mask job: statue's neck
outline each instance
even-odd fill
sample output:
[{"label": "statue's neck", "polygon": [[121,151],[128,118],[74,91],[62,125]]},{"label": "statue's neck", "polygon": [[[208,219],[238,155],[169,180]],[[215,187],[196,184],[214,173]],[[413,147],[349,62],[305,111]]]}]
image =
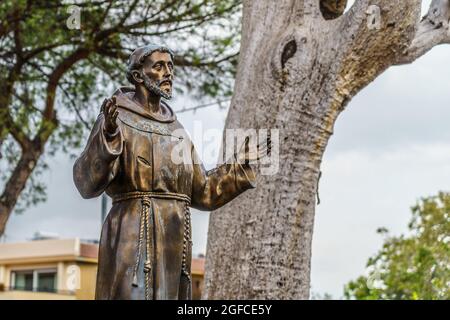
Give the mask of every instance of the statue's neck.
[{"label": "statue's neck", "polygon": [[144,109],[148,110],[152,113],[160,113],[161,109],[160,105],[161,97],[158,95],[153,94],[148,90],[141,86],[140,87],[136,87],[135,95],[134,96],[134,100],[140,104]]}]

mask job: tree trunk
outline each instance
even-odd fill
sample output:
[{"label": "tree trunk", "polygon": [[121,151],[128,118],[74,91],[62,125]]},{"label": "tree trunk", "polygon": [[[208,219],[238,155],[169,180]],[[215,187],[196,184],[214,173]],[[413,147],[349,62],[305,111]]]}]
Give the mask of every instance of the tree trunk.
[{"label": "tree trunk", "polygon": [[23,153],[11,176],[10,176],[0,197],[0,237],[4,234],[6,224],[14,208],[20,194],[25,187],[28,179],[32,173],[43,151],[39,145],[29,145]]},{"label": "tree trunk", "polygon": [[[22,153],[20,158],[6,184],[0,194],[0,237],[4,235],[6,224],[14,209],[20,195],[24,189],[36,165],[43,153],[45,144],[58,126],[58,122],[55,109],[55,104],[56,92],[59,81],[70,68],[79,61],[88,57],[90,51],[84,48],[78,48],[61,61],[51,73],[47,84],[46,95],[46,101],[41,122],[34,139],[30,139],[13,120],[7,109],[5,107],[9,106],[14,88],[14,83],[23,65],[22,62],[18,62],[11,72],[11,75],[3,86],[4,90],[0,91],[3,96],[0,96],[0,116],[3,116],[4,121],[7,125],[7,130],[0,130],[0,134],[11,134],[16,141],[20,145]],[[0,143],[4,137],[0,135]]]},{"label": "tree trunk", "polygon": [[[338,1],[339,14],[322,13],[325,3],[337,1],[323,0],[322,5],[316,0],[256,1],[244,1],[241,50],[235,89],[225,128],[259,128],[279,129],[279,172],[274,175],[258,175],[258,188],[247,192],[231,203],[211,213],[209,225],[204,299],[305,299],[309,298],[311,250],[316,197],[321,161],[337,117],[353,96],[390,66],[399,63],[410,62],[430,49],[435,43],[419,54],[417,50],[410,50],[414,37],[427,21],[420,22],[420,0],[358,0],[348,13],[342,14],[342,1]],[[445,1],[446,9],[442,14],[446,20],[443,32],[448,30],[448,0],[434,1],[433,3]],[[448,35],[438,43],[448,42]],[[380,16],[375,16],[379,8]]]}]

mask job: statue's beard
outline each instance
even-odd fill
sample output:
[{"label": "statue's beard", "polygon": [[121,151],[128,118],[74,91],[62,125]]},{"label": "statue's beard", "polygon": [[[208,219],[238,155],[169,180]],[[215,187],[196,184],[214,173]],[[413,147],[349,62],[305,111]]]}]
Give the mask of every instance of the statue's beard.
[{"label": "statue's beard", "polygon": [[160,80],[152,81],[147,75],[143,75],[144,85],[150,92],[154,94],[162,97],[165,99],[169,100],[173,97],[171,91],[167,92],[161,89],[160,87],[161,83],[167,81],[167,79],[166,79],[159,81]]}]

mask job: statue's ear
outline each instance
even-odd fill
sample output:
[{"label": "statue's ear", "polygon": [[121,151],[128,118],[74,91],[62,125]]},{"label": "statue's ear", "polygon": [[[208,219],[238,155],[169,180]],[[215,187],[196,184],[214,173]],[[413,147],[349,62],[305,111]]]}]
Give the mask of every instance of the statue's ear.
[{"label": "statue's ear", "polygon": [[132,70],[134,71],[131,71],[131,75],[135,83],[137,83],[142,84],[144,81],[140,71],[136,70]]}]

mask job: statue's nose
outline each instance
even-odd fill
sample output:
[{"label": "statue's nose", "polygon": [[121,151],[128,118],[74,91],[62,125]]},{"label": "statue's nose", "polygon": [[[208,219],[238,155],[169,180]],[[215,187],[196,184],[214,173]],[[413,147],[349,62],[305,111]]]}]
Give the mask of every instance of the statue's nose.
[{"label": "statue's nose", "polygon": [[173,77],[173,73],[171,69],[167,66],[165,66],[164,71],[165,71],[164,73],[164,77],[172,79]]}]

